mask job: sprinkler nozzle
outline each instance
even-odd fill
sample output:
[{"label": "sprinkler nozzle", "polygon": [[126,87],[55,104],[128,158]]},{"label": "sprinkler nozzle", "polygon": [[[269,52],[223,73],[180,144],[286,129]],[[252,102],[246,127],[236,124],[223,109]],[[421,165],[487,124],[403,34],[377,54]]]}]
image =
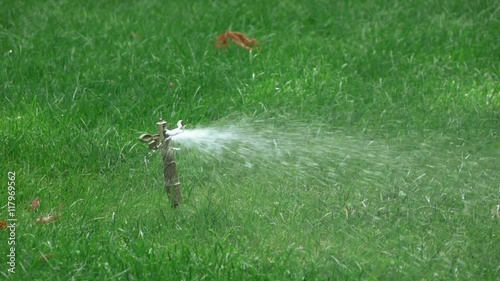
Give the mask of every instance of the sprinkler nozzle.
[{"label": "sprinkler nozzle", "polygon": [[143,134],[138,138],[143,142],[148,143],[149,149],[156,150],[162,145],[164,141],[169,140],[170,137],[183,133],[185,129],[185,124],[184,126],[181,119],[177,123],[177,128],[170,130],[167,129],[167,122],[160,118],[159,122],[156,123],[158,130],[158,134],[153,135],[149,134]]},{"label": "sprinkler nozzle", "polygon": [[185,125],[183,125],[182,120],[179,120],[177,123],[177,128],[176,128],[172,130],[165,129],[165,134],[170,137],[170,136],[174,136],[179,134],[185,131]]}]

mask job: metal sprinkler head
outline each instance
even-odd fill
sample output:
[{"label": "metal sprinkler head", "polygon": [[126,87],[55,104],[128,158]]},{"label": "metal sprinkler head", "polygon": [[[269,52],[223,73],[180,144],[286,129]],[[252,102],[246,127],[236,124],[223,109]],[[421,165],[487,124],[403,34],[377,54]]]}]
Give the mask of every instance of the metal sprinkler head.
[{"label": "metal sprinkler head", "polygon": [[164,141],[169,139],[172,136],[177,135],[185,131],[185,127],[180,119],[177,123],[177,128],[168,131],[167,127],[168,123],[161,118],[158,122],[156,122],[158,133],[154,135],[148,134],[143,134],[138,138],[143,142],[148,143],[149,149],[156,150],[162,145]]},{"label": "metal sprinkler head", "polygon": [[156,150],[161,147],[161,151],[163,160],[163,169],[165,181],[165,186],[168,196],[171,201],[174,208],[178,208],[182,197],[181,192],[181,185],[178,178],[175,157],[173,152],[175,149],[170,146],[171,140],[171,136],[173,136],[184,132],[185,127],[180,119],[177,123],[177,128],[168,131],[167,127],[168,123],[161,118],[156,124],[159,133],[154,135],[148,134],[143,134],[138,138],[143,142],[148,143],[149,149]]}]

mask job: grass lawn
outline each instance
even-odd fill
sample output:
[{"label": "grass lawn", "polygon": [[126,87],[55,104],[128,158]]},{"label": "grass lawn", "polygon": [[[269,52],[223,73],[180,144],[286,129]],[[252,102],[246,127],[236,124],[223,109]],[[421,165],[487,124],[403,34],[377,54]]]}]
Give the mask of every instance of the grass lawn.
[{"label": "grass lawn", "polygon": [[[0,8],[0,174],[2,182],[0,220],[16,226],[0,230],[0,275],[8,280],[500,280],[500,4],[493,0],[367,1],[288,0],[282,1],[66,1],[62,0],[30,1],[1,0]],[[239,126],[262,148],[272,140],[287,144],[285,154],[262,150],[246,156],[255,164],[249,167],[231,148],[218,156],[185,147],[175,155],[184,193],[181,209],[172,209],[164,192],[160,153],[151,153],[137,138],[144,132],[154,133],[159,116],[172,124],[182,118],[189,128]],[[227,30],[240,31],[260,41],[260,48],[250,52],[233,44],[227,49],[215,49],[216,36]],[[37,224],[37,219],[57,215],[57,220]],[[40,206],[31,211],[33,199],[40,198]]]}]

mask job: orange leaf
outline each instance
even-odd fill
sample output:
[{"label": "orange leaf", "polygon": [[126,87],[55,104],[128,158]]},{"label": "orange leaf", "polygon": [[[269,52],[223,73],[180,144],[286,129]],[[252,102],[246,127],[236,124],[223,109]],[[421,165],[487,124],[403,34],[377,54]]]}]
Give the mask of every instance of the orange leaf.
[{"label": "orange leaf", "polygon": [[250,51],[258,44],[258,42],[255,38],[250,39],[242,33],[239,32],[227,31],[218,36],[215,45],[218,48],[227,47],[225,48],[229,47],[229,43],[228,38],[232,41],[237,45],[246,49]]},{"label": "orange leaf", "polygon": [[48,223],[59,219],[60,216],[58,215],[48,215],[50,216],[42,217],[37,219],[37,223]]},{"label": "orange leaf", "polygon": [[7,229],[8,227],[6,221],[0,221],[0,229]]},{"label": "orange leaf", "polygon": [[36,197],[32,202],[31,211],[34,211],[38,209],[40,205],[41,200],[40,202],[39,197]]}]

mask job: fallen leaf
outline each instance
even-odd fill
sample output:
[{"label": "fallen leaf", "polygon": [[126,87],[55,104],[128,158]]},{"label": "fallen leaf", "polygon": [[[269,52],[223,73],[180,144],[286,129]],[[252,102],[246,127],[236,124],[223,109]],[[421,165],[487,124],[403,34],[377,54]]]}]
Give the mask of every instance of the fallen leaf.
[{"label": "fallen leaf", "polygon": [[39,197],[36,197],[32,202],[31,211],[34,211],[38,209],[40,205],[40,202]]},{"label": "fallen leaf", "polygon": [[0,221],[0,229],[7,229],[8,227],[6,221]]},{"label": "fallen leaf", "polygon": [[42,217],[38,218],[36,222],[39,223],[48,223],[59,219],[60,216],[58,215],[48,215],[50,216]]},{"label": "fallen leaf", "polygon": [[45,263],[46,262],[50,259],[54,258],[54,253],[50,252],[52,253],[44,254],[42,254],[42,256],[40,260],[41,263]]},{"label": "fallen leaf", "polygon": [[130,34],[133,39],[138,40],[136,39],[141,39],[142,36],[134,32],[131,32]]},{"label": "fallen leaf", "polygon": [[218,36],[215,45],[218,48],[224,48],[222,47],[228,48],[229,46],[229,40],[233,41],[235,44],[246,49],[250,51],[258,44],[258,42],[255,38],[250,39],[242,33],[239,32],[227,31]]}]

